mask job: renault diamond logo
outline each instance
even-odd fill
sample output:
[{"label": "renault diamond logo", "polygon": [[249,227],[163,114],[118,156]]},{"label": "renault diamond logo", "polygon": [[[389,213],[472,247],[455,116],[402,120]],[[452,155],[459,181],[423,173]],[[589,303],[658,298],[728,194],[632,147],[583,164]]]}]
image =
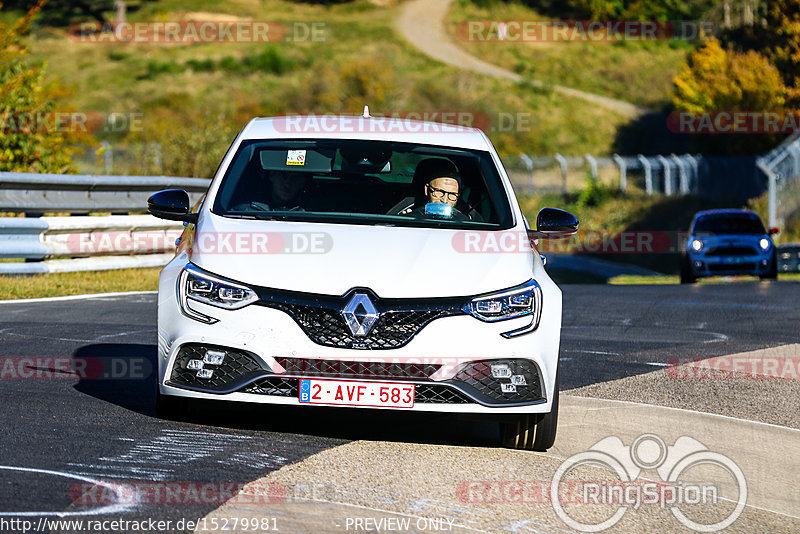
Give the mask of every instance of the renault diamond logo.
[{"label": "renault diamond logo", "polygon": [[363,337],[367,335],[378,318],[378,313],[372,302],[366,294],[358,293],[351,298],[341,313],[348,327],[353,335],[359,337]]}]

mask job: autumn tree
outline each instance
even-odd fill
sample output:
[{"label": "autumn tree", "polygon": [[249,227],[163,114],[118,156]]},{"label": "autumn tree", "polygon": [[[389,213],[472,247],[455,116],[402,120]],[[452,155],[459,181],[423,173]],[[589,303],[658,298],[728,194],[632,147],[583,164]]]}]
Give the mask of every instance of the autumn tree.
[{"label": "autumn tree", "polygon": [[[679,74],[674,80],[673,103],[676,109],[697,114],[716,111],[781,111],[785,109],[786,89],[778,69],[763,56],[754,51],[743,53],[723,49],[717,39],[711,38],[706,40],[693,51]],[[773,145],[775,141],[774,136],[764,135],[705,135],[700,148],[730,154],[753,153]]]},{"label": "autumn tree", "polygon": [[52,115],[55,105],[55,98],[61,94],[61,88],[52,85],[46,86],[44,80],[44,66],[31,66],[24,61],[28,50],[23,41],[23,37],[29,30],[31,23],[46,1],[41,0],[23,16],[8,24],[0,23],[0,171],[37,172],[48,172],[63,173],[72,172],[70,150],[66,145],[68,132],[59,131],[52,123]]}]

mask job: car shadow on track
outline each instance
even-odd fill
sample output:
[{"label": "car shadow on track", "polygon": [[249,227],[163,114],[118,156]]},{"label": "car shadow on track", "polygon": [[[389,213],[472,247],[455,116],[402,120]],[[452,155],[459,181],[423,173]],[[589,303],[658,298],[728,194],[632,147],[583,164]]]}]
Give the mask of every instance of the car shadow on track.
[{"label": "car shadow on track", "polygon": [[[497,423],[453,414],[415,413],[348,408],[301,407],[207,401],[191,401],[185,414],[177,420],[164,420],[165,425],[175,426],[198,425],[232,429],[241,429],[352,440],[367,440],[484,447],[497,447],[500,443],[499,431]],[[143,415],[157,417],[155,410],[155,389],[157,365],[157,346],[145,344],[94,344],[81,347],[74,352],[73,359],[85,366],[82,378],[74,387],[77,391]]]}]

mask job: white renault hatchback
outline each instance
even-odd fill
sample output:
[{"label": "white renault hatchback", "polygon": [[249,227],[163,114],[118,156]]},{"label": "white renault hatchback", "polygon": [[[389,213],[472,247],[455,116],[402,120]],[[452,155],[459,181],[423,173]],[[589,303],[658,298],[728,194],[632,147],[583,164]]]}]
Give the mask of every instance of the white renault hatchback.
[{"label": "white renault hatchback", "polygon": [[200,207],[191,213],[188,195],[182,190],[161,191],[149,198],[149,211],[158,217],[188,222],[176,255],[159,276],[157,403],[160,413],[174,415],[189,398],[310,406],[315,405],[487,415],[500,422],[505,446],[545,451],[555,440],[558,404],[558,363],[562,308],[561,291],[546,274],[535,239],[569,236],[577,230],[577,220],[567,212],[546,207],[537,215],[537,230],[529,229],[495,149],[481,130],[436,123],[372,117],[299,116],[254,119],[242,130],[226,154]]}]

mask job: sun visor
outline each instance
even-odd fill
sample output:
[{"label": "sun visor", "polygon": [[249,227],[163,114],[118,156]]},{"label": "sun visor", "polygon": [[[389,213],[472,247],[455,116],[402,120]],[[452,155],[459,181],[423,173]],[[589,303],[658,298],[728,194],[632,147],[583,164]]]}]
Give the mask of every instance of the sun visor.
[{"label": "sun visor", "polygon": [[333,158],[315,150],[302,149],[292,150],[281,149],[283,150],[261,150],[259,155],[262,168],[265,170],[284,170],[317,173],[327,173],[331,172]]}]

